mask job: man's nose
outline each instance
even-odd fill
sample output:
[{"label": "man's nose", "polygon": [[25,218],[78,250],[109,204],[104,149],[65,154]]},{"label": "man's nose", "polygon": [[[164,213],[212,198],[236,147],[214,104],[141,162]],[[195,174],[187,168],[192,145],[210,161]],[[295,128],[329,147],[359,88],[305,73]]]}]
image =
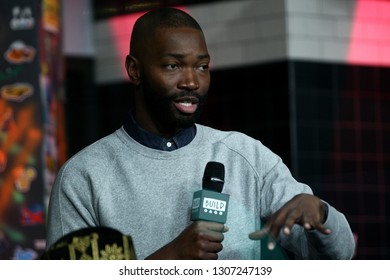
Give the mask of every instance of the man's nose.
[{"label": "man's nose", "polygon": [[182,77],[178,85],[179,88],[182,89],[189,90],[193,91],[198,89],[199,87],[199,80],[197,76],[196,70],[191,68],[186,68],[188,69],[184,69],[182,73]]}]

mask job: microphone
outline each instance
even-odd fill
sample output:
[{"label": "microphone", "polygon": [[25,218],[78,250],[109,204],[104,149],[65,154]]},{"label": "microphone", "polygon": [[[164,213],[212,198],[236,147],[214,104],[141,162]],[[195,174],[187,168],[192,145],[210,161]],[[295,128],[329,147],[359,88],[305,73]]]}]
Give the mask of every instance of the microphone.
[{"label": "microphone", "polygon": [[202,190],[197,191],[194,193],[191,213],[191,221],[203,220],[216,222],[225,224],[227,219],[227,212],[230,195],[221,193],[223,188],[225,173],[224,165],[222,163],[210,161],[207,164],[204,172]]}]

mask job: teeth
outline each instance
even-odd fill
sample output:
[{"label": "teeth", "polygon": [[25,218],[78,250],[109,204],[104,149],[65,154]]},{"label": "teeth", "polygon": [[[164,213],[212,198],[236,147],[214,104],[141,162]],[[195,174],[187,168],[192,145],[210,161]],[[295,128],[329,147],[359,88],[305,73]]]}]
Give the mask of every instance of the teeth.
[{"label": "teeth", "polygon": [[189,107],[193,104],[192,103],[184,102],[179,103],[183,106]]}]

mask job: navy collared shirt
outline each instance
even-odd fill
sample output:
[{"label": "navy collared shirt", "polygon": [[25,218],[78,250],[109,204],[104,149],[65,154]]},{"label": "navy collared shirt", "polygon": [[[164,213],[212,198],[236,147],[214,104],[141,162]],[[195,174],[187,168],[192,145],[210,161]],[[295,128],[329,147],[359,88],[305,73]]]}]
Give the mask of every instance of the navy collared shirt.
[{"label": "navy collared shirt", "polygon": [[172,151],[180,148],[185,146],[191,142],[194,138],[196,134],[196,126],[194,125],[188,128],[183,129],[180,131],[173,137],[169,139],[149,132],[139,126],[135,120],[131,111],[130,111],[125,121],[124,126],[125,131],[135,140],[141,144],[150,148],[166,151]]}]

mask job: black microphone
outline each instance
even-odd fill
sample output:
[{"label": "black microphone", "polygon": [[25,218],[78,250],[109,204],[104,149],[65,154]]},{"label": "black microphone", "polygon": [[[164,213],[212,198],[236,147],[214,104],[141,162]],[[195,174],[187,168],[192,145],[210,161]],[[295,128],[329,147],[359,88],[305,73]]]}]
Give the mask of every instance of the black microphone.
[{"label": "black microphone", "polygon": [[212,161],[207,163],[204,173],[202,187],[203,189],[195,192],[193,198],[191,217],[191,221],[204,220],[222,223],[226,223],[227,217],[227,212],[229,200],[229,195],[221,193],[224,185],[225,173],[224,165],[221,163]]},{"label": "black microphone", "polygon": [[203,186],[202,184],[203,189],[206,189],[221,193],[223,188],[224,183],[225,171],[224,166],[222,163],[216,162],[208,162],[205,169],[203,179]]}]

